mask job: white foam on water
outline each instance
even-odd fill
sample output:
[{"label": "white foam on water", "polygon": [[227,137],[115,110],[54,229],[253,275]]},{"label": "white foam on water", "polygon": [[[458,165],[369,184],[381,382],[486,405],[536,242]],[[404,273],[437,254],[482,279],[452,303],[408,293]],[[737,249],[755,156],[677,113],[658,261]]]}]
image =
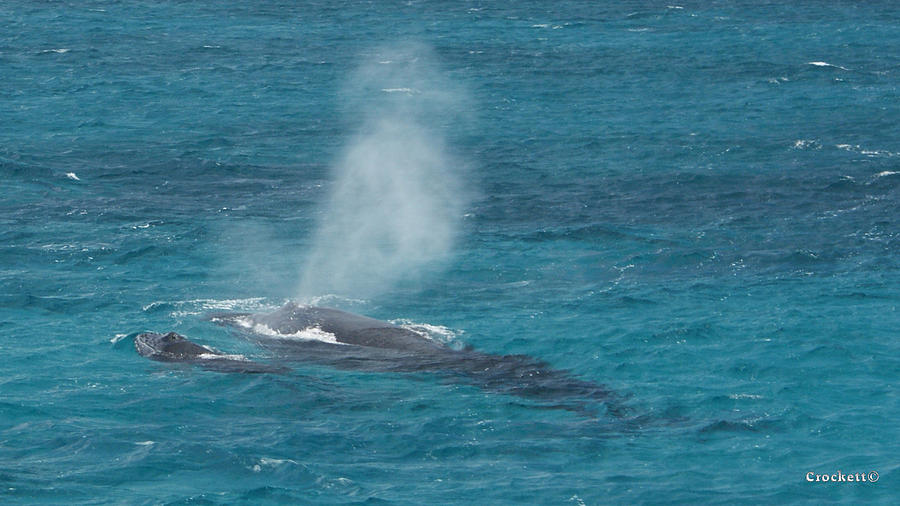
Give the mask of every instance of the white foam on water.
[{"label": "white foam on water", "polygon": [[150,446],[155,444],[155,442],[153,441],[147,440],[149,441],[144,441],[136,442],[133,444],[140,446]]},{"label": "white foam on water", "polygon": [[570,502],[574,503],[578,506],[584,506],[586,505],[585,501],[576,494],[571,496],[568,500],[568,502]]},{"label": "white foam on water", "polygon": [[834,145],[839,149],[857,153],[870,157],[880,157],[878,156],[889,157],[900,156],[900,153],[883,150],[875,150],[862,148],[860,145],[840,144]]},{"label": "white foam on water", "polygon": [[73,180],[80,181],[80,178],[73,172],[69,172],[65,174],[66,177]]},{"label": "white foam on water", "polygon": [[275,467],[280,466],[286,464],[292,464],[296,465],[298,463],[296,461],[289,459],[278,459],[262,457],[260,458],[258,463],[250,467],[251,471],[258,473],[262,471],[263,467]]},{"label": "white foam on water", "polygon": [[884,171],[875,175],[875,178],[879,178],[894,175],[900,174],[900,172],[896,171]]},{"label": "white foam on water", "polygon": [[230,354],[208,353],[204,353],[197,356],[201,359],[208,360],[229,360],[246,361],[250,361],[245,356],[238,354]]},{"label": "white foam on water", "polygon": [[850,70],[846,68],[838,65],[831,64],[827,62],[821,61],[813,61],[807,63],[810,65],[822,67],[831,67],[838,68],[844,70]]},{"label": "white foam on water", "polygon": [[414,332],[428,339],[446,344],[453,343],[462,332],[444,326],[425,323],[419,323],[406,319],[397,319],[389,322],[400,327]]},{"label": "white foam on water", "polygon": [[289,459],[280,459],[268,458],[264,457],[259,459],[259,464],[262,465],[275,466],[289,463],[292,464],[297,464],[297,462],[293,460]]},{"label": "white foam on water", "polygon": [[821,147],[816,139],[799,139],[794,142],[793,147],[795,149],[808,149],[806,148],[818,149]]},{"label": "white foam on water", "polygon": [[202,314],[209,311],[244,311],[259,312],[270,309],[274,306],[265,303],[266,299],[261,297],[254,298],[234,299],[197,299],[182,301],[155,301],[142,307],[143,312],[149,311],[161,306],[170,305],[180,310],[173,312],[173,316],[182,316]]},{"label": "white foam on water", "polygon": [[387,93],[405,93],[410,95],[422,93],[416,89],[412,88],[404,87],[398,88],[382,88],[381,91]]},{"label": "white foam on water", "polygon": [[860,153],[864,155],[872,157],[875,156],[884,156],[891,157],[896,156],[899,154],[894,152],[879,150],[861,150]]},{"label": "white foam on water", "polygon": [[306,328],[294,333],[288,334],[281,333],[274,329],[266,325],[255,322],[249,318],[239,317],[232,320],[236,324],[257,334],[280,339],[308,341],[318,341],[333,344],[345,344],[338,341],[335,335],[325,331],[317,327]]}]

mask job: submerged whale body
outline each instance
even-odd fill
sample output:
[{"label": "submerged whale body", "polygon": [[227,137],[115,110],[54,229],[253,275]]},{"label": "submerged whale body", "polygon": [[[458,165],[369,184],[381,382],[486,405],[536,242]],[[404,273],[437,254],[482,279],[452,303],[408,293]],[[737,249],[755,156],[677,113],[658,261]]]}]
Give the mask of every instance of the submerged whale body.
[{"label": "submerged whale body", "polygon": [[[269,351],[277,362],[312,362],[343,369],[389,372],[432,372],[460,382],[472,384],[488,391],[553,402],[552,407],[582,411],[589,410],[584,403],[603,402],[608,412],[620,417],[620,410],[611,400],[611,393],[601,385],[577,379],[568,372],[551,368],[544,362],[525,355],[493,355],[468,349],[456,350],[411,330],[383,321],[330,308],[309,306],[288,303],[274,312],[265,314],[239,313],[225,313],[210,315],[208,319],[220,325],[231,327],[241,335]],[[235,360],[220,352],[195,344],[176,334],[158,334],[146,333],[135,338],[135,345],[141,355],[155,360],[194,363],[213,370],[244,372],[273,372],[283,368],[254,362],[245,359]]]}]

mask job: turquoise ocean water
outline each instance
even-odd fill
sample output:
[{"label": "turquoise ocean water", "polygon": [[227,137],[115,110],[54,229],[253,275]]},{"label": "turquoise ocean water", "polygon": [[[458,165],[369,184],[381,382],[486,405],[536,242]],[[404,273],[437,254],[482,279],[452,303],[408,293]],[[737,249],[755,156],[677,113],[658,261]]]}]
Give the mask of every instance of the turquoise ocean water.
[{"label": "turquoise ocean water", "polygon": [[[337,504],[896,503],[898,496],[900,329],[900,5],[890,1],[538,2],[264,2],[0,1],[0,502],[66,504]],[[430,374],[375,374],[296,363],[288,375],[239,375],[148,361],[133,350],[132,337],[141,331],[177,331],[197,342],[265,362],[266,352],[203,318],[213,311],[267,311],[299,299],[429,329],[435,338],[495,354],[528,354],[618,393],[628,412],[622,417],[550,409],[546,402],[493,393]],[[357,206],[333,200],[356,162],[402,192],[375,190]],[[364,249],[348,237],[354,223],[380,233],[367,244],[409,237],[401,249]],[[806,476],[878,472],[878,482],[808,482]],[[322,226],[341,212],[348,216],[326,242]],[[350,266],[342,279],[332,272],[338,263]],[[384,115],[399,127],[379,128]]]}]

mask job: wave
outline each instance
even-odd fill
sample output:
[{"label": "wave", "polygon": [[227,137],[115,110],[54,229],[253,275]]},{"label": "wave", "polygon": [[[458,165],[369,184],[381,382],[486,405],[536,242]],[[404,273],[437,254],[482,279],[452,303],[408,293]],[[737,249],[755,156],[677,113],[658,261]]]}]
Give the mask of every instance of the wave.
[{"label": "wave", "polygon": [[269,310],[279,305],[277,303],[269,303],[267,298],[260,297],[253,298],[233,299],[197,299],[181,301],[154,301],[142,307],[142,311],[149,313],[165,311],[171,311],[171,316],[177,317],[203,314],[214,311],[259,312]]},{"label": "wave", "polygon": [[811,62],[807,62],[808,65],[811,65],[821,67],[830,67],[837,68],[846,71],[850,69],[837,65],[831,64],[827,62],[821,61],[813,61]]}]

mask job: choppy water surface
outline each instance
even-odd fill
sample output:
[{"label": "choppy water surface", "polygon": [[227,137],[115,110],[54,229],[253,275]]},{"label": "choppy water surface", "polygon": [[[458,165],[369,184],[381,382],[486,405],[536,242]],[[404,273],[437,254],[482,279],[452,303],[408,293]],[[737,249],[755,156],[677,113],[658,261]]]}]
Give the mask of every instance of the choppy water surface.
[{"label": "choppy water surface", "polygon": [[[96,2],[0,3],[0,501],[62,503],[458,503],[895,502],[897,489],[900,262],[900,110],[900,10],[893,2],[667,2],[363,3]],[[296,298],[418,327],[458,349],[468,345],[487,353],[531,355],[619,393],[629,414],[588,416],[425,374],[378,374],[297,363],[288,375],[232,375],[145,360],[134,351],[132,337],[143,330],[174,331],[226,352],[266,361],[265,351],[202,318],[213,311],[268,311]],[[806,473],[829,474],[878,472],[879,482],[808,483]]]}]

